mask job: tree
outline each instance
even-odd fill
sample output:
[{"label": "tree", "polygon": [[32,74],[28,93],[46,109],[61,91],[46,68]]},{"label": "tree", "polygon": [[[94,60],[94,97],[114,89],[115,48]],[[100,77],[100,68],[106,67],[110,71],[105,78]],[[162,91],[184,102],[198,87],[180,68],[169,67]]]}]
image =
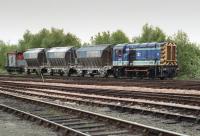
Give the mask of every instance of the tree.
[{"label": "tree", "polygon": [[96,45],[99,44],[110,44],[111,43],[111,39],[110,41],[111,37],[110,33],[108,30],[107,32],[105,31],[103,32],[100,33],[100,32],[96,35],[93,37],[91,37],[91,43]]},{"label": "tree", "polygon": [[35,34],[30,33],[30,31],[26,31],[24,35],[23,34],[23,39],[19,41],[19,48],[21,51],[25,51],[26,49],[33,48],[48,48],[62,46],[75,46],[77,47],[81,45],[80,39],[76,36],[73,34],[69,33],[65,34],[63,30],[64,29],[61,29],[51,28],[51,30],[45,29],[45,28]]},{"label": "tree", "polygon": [[112,33],[111,38],[111,43],[114,44],[128,43],[129,43],[129,39],[123,31],[119,30],[117,30],[117,31]]},{"label": "tree", "polygon": [[113,44],[128,43],[129,41],[129,39],[128,38],[124,32],[120,30],[118,30],[116,31],[112,33],[111,33],[108,31],[100,32],[96,35],[93,37],[91,37],[91,43],[96,45],[99,44]]},{"label": "tree", "polygon": [[168,41],[175,42],[177,46],[177,55],[178,65],[180,70],[179,72],[179,76],[182,76],[186,78],[199,78],[200,76],[200,50],[195,43],[191,43],[189,40],[188,36],[185,32],[179,31],[173,36],[168,38]]},{"label": "tree", "polygon": [[80,47],[81,46],[81,42],[80,39],[73,34],[71,33],[67,33],[64,38],[64,44],[70,46]]},{"label": "tree", "polygon": [[23,40],[19,40],[19,44],[18,48],[20,51],[24,51],[30,47],[30,45],[29,44],[32,39],[33,35],[30,33],[31,32],[27,30],[24,34],[23,36]]},{"label": "tree", "polygon": [[[64,31],[61,29],[52,28],[50,32],[45,35],[43,39],[42,37],[41,46],[41,47],[46,48],[48,48],[60,46],[67,46],[64,41],[65,37]],[[39,37],[41,34],[42,33],[39,33]]]},{"label": "tree", "polygon": [[154,27],[150,25],[146,24],[143,26],[143,27],[141,36],[133,38],[133,42],[135,42],[136,44],[136,42],[140,43],[149,42],[164,42],[166,40],[166,36],[164,32],[158,27]]}]

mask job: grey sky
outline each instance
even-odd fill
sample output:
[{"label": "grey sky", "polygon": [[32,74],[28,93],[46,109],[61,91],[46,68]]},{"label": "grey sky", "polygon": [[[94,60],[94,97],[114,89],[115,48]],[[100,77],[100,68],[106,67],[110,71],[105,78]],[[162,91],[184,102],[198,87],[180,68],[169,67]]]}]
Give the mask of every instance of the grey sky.
[{"label": "grey sky", "polygon": [[191,40],[195,42],[200,42],[200,0],[0,0],[0,40],[12,43],[17,43],[18,39],[22,38],[23,34],[27,29],[34,33],[37,32],[44,27],[49,28],[54,27],[59,28],[63,28],[65,32],[71,32],[77,35],[82,41],[89,41],[91,36],[98,32],[107,30],[114,31],[121,28],[130,38],[141,33],[142,26],[146,23],[161,27],[166,33],[170,35],[176,32],[180,29],[188,33]]}]

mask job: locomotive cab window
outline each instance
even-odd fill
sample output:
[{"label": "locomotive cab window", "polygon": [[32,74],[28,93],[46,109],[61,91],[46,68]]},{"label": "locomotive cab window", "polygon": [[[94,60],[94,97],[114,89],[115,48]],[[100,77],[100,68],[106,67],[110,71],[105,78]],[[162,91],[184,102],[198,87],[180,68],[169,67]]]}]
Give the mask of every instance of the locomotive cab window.
[{"label": "locomotive cab window", "polygon": [[122,51],[123,53],[122,49],[116,49],[115,52],[115,56],[118,57],[122,57]]}]

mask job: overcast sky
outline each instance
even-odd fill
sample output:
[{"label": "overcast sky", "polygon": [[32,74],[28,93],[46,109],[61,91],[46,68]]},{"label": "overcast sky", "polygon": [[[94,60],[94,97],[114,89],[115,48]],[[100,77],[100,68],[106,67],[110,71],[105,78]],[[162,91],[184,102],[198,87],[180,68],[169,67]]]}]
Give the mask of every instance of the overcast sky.
[{"label": "overcast sky", "polygon": [[54,27],[59,28],[63,28],[65,32],[72,32],[81,38],[82,42],[91,40],[89,38],[98,32],[108,30],[113,31],[120,29],[124,31],[131,38],[140,34],[142,26],[146,23],[160,27],[169,35],[173,34],[179,30],[187,32],[191,40],[192,41],[200,43],[200,0],[0,0],[0,40],[12,43],[17,43],[20,38],[22,38],[23,34],[27,29],[34,33],[38,32],[41,28],[49,28]]}]

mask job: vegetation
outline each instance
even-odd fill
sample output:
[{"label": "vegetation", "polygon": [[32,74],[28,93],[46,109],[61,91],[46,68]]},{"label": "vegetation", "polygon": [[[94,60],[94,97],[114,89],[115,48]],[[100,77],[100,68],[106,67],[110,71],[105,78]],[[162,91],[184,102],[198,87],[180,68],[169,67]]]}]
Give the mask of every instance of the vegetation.
[{"label": "vegetation", "polygon": [[78,47],[81,45],[80,39],[74,35],[70,33],[65,34],[63,30],[61,29],[52,28],[51,30],[46,29],[44,28],[39,32],[35,34],[33,34],[29,31],[26,31],[24,35],[23,34],[23,39],[19,41],[19,50],[23,51],[30,48],[48,48],[58,46],[73,46],[71,45]]},{"label": "vegetation", "polygon": [[101,44],[116,44],[125,43],[129,43],[129,39],[123,31],[119,30],[115,31],[117,32],[110,33],[108,30],[106,33],[106,31],[99,33],[93,37],[91,37],[91,43],[96,45]]},{"label": "vegetation", "polygon": [[143,27],[142,33],[141,36],[135,37],[133,38],[133,42],[139,43],[152,42],[162,42],[166,41],[166,37],[167,37],[165,33],[158,27],[154,27],[147,24],[146,23]]},{"label": "vegetation", "polygon": [[[24,51],[29,48],[48,48],[58,46],[68,46],[72,45],[77,47],[82,46],[86,46],[92,44],[110,44],[131,43],[128,37],[123,31],[119,30],[112,32],[107,31],[101,32],[91,37],[91,43],[86,43],[86,42],[81,45],[80,39],[73,34],[69,33],[65,34],[63,30],[54,28],[50,30],[44,28],[36,34],[32,34],[30,31],[26,31],[23,36],[23,38],[19,41],[18,45],[11,45],[0,41],[0,69],[4,68],[6,54],[7,52],[19,50],[20,51]],[[179,66],[180,71],[179,72],[178,78],[185,79],[200,79],[200,50],[197,44],[191,42],[188,37],[186,33],[179,31],[175,34],[171,36],[167,36],[159,27],[155,27],[147,24],[145,24],[142,30],[141,35],[134,37],[132,40],[133,43],[154,42],[161,42],[168,41],[173,42],[177,44],[177,58]]]},{"label": "vegetation", "polygon": [[188,37],[187,34],[181,31],[180,31],[172,37],[169,37],[168,41],[169,40],[175,42],[177,46],[177,58],[180,71],[179,72],[179,78],[187,79],[187,78],[191,79],[191,78],[195,79],[199,79],[200,77],[200,48],[194,43],[190,42]]}]

